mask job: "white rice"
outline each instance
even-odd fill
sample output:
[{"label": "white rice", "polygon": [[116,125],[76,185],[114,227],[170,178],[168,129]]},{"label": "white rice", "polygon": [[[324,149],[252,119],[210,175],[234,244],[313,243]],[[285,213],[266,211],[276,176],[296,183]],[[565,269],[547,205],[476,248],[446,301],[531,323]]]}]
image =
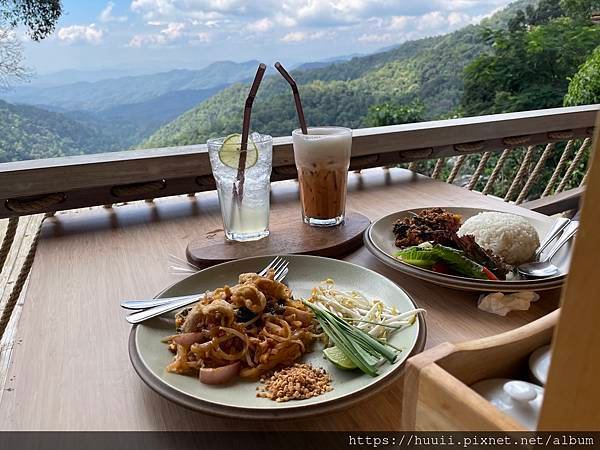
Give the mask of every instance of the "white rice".
[{"label": "white rice", "polygon": [[518,265],[530,261],[539,245],[539,237],[535,228],[524,218],[513,214],[496,212],[482,212],[466,220],[459,230],[457,235],[461,236],[469,234],[474,236],[476,242],[485,249],[492,251],[494,255],[500,256],[507,264]]}]

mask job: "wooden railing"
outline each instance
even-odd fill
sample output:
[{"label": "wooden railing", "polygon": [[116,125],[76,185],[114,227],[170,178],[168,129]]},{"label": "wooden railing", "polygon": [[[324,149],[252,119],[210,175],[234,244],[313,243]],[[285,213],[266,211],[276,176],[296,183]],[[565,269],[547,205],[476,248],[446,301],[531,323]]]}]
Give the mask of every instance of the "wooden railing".
[{"label": "wooden railing", "polygon": [[[215,189],[206,145],[188,146],[119,152],[0,164],[0,218],[25,215],[183,194]],[[484,163],[493,152],[508,151],[523,147],[531,149],[536,146],[591,138],[599,105],[543,110],[354,130],[351,170],[411,163],[410,168],[418,171],[417,161],[435,159],[442,163],[446,158],[457,157],[447,182],[454,181],[467,154],[483,154]],[[273,181],[296,178],[291,137],[274,138]],[[440,174],[429,173],[435,177]]]}]

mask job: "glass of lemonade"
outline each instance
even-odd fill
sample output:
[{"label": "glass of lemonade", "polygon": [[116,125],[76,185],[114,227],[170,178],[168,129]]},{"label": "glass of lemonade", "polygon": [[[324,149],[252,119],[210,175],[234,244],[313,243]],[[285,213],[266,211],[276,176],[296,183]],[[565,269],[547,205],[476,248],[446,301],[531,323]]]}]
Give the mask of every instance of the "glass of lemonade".
[{"label": "glass of lemonade", "polygon": [[297,168],[304,222],[313,226],[336,226],[344,221],[348,171],[350,163],[352,140],[352,129],[340,127],[309,127],[305,136],[299,128],[292,132],[295,162]]},{"label": "glass of lemonade", "polygon": [[268,236],[270,187],[270,178],[272,167],[272,137],[253,132],[248,139],[245,169],[241,179],[238,173],[238,165],[241,154],[240,149],[241,135],[237,134],[208,140],[207,142],[211,165],[216,184],[226,239],[237,241],[248,241],[257,240]]}]

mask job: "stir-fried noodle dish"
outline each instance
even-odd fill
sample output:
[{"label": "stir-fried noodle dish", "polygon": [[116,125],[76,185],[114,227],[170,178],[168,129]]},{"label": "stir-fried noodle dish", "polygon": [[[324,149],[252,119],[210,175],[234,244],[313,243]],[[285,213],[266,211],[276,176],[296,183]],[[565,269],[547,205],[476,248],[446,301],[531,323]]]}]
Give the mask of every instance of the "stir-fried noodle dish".
[{"label": "stir-fried noodle dish", "polygon": [[294,300],[290,289],[282,283],[274,280],[274,272],[270,271],[265,277],[253,273],[240,274],[238,285],[230,287],[226,285],[206,294],[193,306],[176,315],[177,334],[166,338],[170,350],[175,353],[174,359],[167,367],[168,372],[201,377],[200,381],[209,384],[225,383],[238,375],[243,378],[256,379],[280,365],[291,365],[309,350],[317,335],[317,324],[311,311],[300,301]]}]

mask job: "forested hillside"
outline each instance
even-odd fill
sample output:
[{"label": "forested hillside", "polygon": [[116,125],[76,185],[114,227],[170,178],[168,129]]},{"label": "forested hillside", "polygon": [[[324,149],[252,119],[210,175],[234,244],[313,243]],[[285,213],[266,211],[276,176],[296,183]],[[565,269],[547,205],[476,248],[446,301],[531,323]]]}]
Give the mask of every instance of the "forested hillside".
[{"label": "forested hillside", "polygon": [[[485,28],[504,29],[515,11],[535,2],[524,0],[515,3],[478,25],[471,25],[451,34],[407,42],[391,50],[316,69],[294,71],[293,75],[299,83],[307,120],[309,124],[333,124],[354,127],[364,126],[369,106],[386,102],[402,105],[418,102],[423,105],[423,119],[435,118],[449,114],[460,105],[463,89],[463,72],[466,66],[488,48],[482,37]],[[239,131],[244,100],[249,86],[245,84],[235,84],[159,130],[141,145],[145,147],[154,147],[200,143],[211,137]],[[254,105],[252,123],[253,129],[276,136],[289,134],[298,125],[289,87],[278,75],[267,77],[263,82]]]},{"label": "forested hillside", "polygon": [[[29,134],[22,135],[19,140],[20,146],[12,148],[6,147],[6,154],[10,153],[10,160],[54,157],[64,151],[68,153],[97,153],[118,150],[125,150],[145,139],[162,126],[234,82],[251,78],[259,62],[253,60],[242,63],[223,61],[214,63],[200,70],[177,70],[149,75],[131,76],[92,82],[81,82],[62,85],[20,87],[8,92],[3,92],[2,96],[18,104],[25,103],[42,109],[20,109],[23,111],[37,111],[37,115],[43,115],[43,110],[61,113],[64,121],[76,125],[90,134],[87,139],[78,150],[60,140],[56,144],[49,143],[46,150]],[[40,128],[43,137],[55,134],[60,137],[63,130],[50,128],[44,130]],[[54,121],[49,121],[47,125],[62,123],[60,114],[54,114]],[[31,147],[36,150],[30,150],[26,143],[33,139]],[[0,121],[5,122],[3,114],[6,108],[0,114]],[[12,138],[17,136],[13,129]],[[93,135],[98,138],[92,143]],[[21,124],[27,119],[26,113]]]},{"label": "forested hillside", "polygon": [[99,131],[68,118],[61,114],[47,111],[35,107],[23,105],[12,105],[0,100],[0,163],[21,160],[65,156],[97,152],[98,145],[112,146],[111,141]]},{"label": "forested hillside", "polygon": [[154,74],[123,77],[92,82],[82,82],[50,87],[20,86],[2,95],[4,99],[12,103],[22,103],[38,106],[50,107],[60,111],[82,110],[91,111],[99,111],[119,105],[144,102],[157,98],[171,92],[177,91],[211,89],[251,78],[258,64],[257,60],[240,63],[228,61],[214,63],[202,69],[196,70],[173,70],[166,72],[158,72]]}]

